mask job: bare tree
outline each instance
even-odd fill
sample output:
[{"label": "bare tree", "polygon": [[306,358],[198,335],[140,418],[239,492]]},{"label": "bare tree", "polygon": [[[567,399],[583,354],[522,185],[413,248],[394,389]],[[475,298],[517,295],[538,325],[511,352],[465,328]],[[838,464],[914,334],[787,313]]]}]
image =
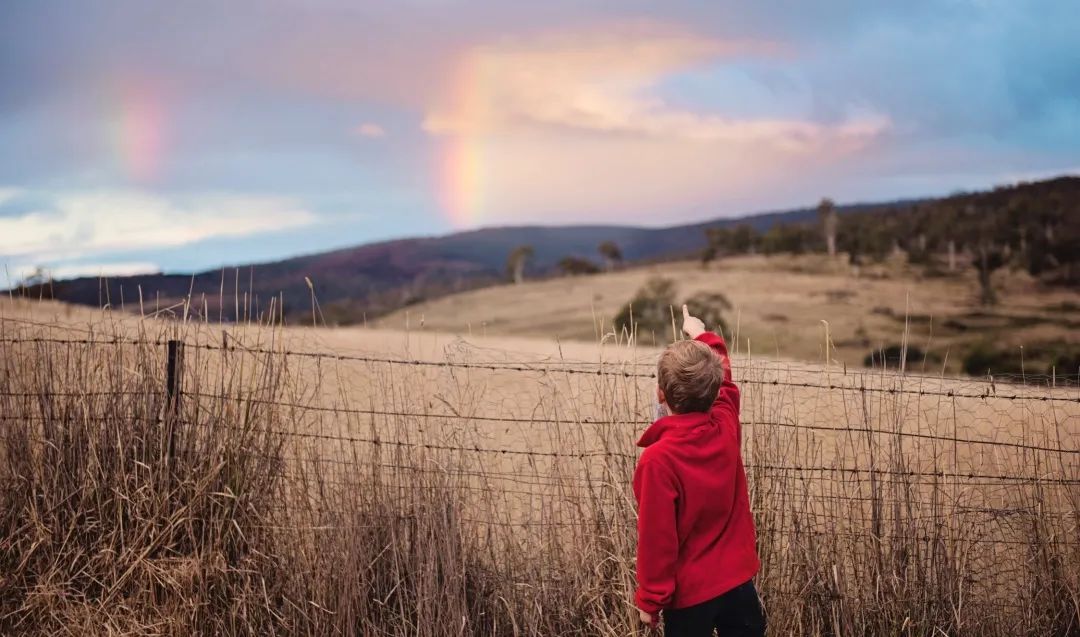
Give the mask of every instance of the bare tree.
[{"label": "bare tree", "polygon": [[723,251],[727,238],[727,230],[723,228],[705,228],[706,245],[701,254],[701,262],[703,268],[707,268],[708,264],[720,257]]},{"label": "bare tree", "polygon": [[835,257],[836,253],[836,241],[838,222],[837,214],[834,203],[830,198],[823,198],[818,205],[818,214],[822,224],[822,228],[827,247],[827,250],[830,257]]},{"label": "bare tree", "polygon": [[40,266],[36,266],[32,271],[25,276],[22,280],[17,283],[16,287],[23,288],[30,288],[42,285],[48,281],[50,277],[49,276],[45,269]]},{"label": "bare tree", "polygon": [[978,273],[978,280],[980,288],[980,301],[983,306],[990,306],[997,303],[997,296],[993,288],[991,276],[994,271],[1004,265],[1006,261],[1004,253],[999,249],[984,242],[979,246],[977,258],[975,262]]},{"label": "bare tree", "polygon": [[515,284],[521,284],[524,280],[524,270],[528,260],[532,258],[534,254],[534,250],[532,246],[528,245],[522,245],[515,248],[510,254],[507,261],[507,268]]},{"label": "bare tree", "polygon": [[597,248],[604,260],[606,269],[610,271],[617,269],[622,265],[623,259],[623,255],[618,245],[613,241],[603,241]]}]

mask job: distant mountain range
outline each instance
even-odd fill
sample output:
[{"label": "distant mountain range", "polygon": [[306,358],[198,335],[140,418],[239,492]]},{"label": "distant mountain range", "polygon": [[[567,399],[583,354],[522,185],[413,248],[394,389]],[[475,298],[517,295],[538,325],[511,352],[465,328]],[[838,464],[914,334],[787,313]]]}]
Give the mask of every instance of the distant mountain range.
[{"label": "distant mountain range", "polygon": [[[158,274],[103,278],[88,277],[55,282],[20,291],[32,297],[44,296],[74,303],[95,306],[137,306],[140,292],[146,312],[181,304],[190,297],[191,311],[235,321],[237,306],[248,306],[252,315],[268,311],[271,297],[280,299],[289,320],[310,320],[312,306],[310,280],[324,316],[331,322],[353,322],[385,313],[417,301],[505,280],[507,255],[518,245],[531,245],[534,252],[526,271],[529,276],[544,276],[555,272],[559,260],[569,256],[599,260],[598,245],[606,241],[616,242],[628,263],[682,258],[698,254],[705,245],[705,228],[749,224],[762,233],[775,225],[817,220],[815,208],[806,208],[661,228],[592,225],[493,227],[433,237],[411,238],[369,244],[274,262],[234,266],[191,274]],[[914,201],[840,206],[842,214],[860,214]]]}]

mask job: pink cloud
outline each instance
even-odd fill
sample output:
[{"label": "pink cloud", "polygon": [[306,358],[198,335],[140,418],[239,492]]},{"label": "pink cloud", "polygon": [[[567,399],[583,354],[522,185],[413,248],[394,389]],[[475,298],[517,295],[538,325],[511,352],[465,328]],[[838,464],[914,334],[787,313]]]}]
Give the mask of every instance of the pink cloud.
[{"label": "pink cloud", "polygon": [[482,202],[485,209],[465,216],[489,223],[495,210],[500,217],[527,217],[564,210],[568,220],[579,214],[604,211],[685,208],[715,201],[749,197],[755,190],[776,187],[796,171],[807,175],[812,165],[833,163],[869,147],[891,128],[889,118],[873,113],[857,113],[837,123],[821,123],[808,118],[754,118],[695,112],[669,105],[655,89],[669,75],[704,65],[720,64],[735,56],[786,56],[784,48],[771,42],[716,40],[682,29],[640,23],[612,29],[560,32],[500,41],[471,49],[460,61],[453,89],[438,97],[428,111],[422,126],[431,134],[450,143],[479,149],[468,156],[483,157],[482,176],[463,188],[482,188],[485,192],[465,199]]}]

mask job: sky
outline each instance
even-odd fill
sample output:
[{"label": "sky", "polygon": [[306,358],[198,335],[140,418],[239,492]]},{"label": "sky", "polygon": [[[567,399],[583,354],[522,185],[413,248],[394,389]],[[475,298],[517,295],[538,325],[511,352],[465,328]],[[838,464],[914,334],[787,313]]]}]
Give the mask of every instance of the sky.
[{"label": "sky", "polygon": [[275,259],[402,236],[428,235],[493,225],[585,223],[663,225],[811,205],[825,195],[844,203],[940,194],[1080,171],[1080,13],[1073,0],[989,0],[645,1],[253,0],[171,2],[10,0],[0,8],[0,260],[12,281],[41,266],[57,277],[191,271]]}]

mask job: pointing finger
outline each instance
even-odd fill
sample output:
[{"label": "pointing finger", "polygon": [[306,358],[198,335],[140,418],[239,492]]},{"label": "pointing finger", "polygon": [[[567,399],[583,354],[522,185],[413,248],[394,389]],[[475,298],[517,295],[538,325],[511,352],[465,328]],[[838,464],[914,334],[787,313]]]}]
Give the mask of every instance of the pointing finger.
[{"label": "pointing finger", "polygon": [[683,312],[684,320],[687,319],[691,318],[691,316],[688,310],[687,304],[683,304],[682,308]]}]

